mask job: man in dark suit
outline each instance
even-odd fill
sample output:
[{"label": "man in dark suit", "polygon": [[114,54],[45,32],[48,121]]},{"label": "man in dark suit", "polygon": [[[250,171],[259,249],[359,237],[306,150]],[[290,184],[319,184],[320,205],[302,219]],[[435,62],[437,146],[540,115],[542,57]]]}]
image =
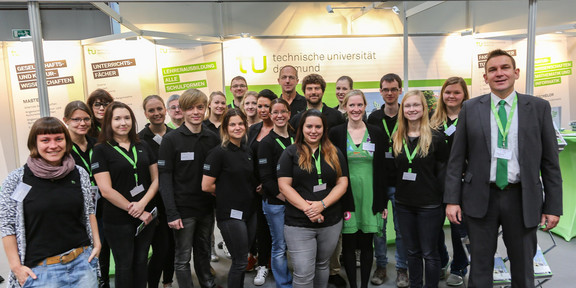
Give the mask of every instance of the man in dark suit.
[{"label": "man in dark suit", "polygon": [[446,213],[451,222],[458,223],[465,217],[468,227],[471,246],[471,268],[468,287],[493,287],[493,277],[494,255],[497,247],[498,229],[502,227],[504,241],[510,261],[512,287],[525,288],[534,287],[533,258],[535,254],[537,242],[536,232],[539,225],[545,225],[544,230],[549,230],[556,226],[562,213],[562,182],[558,158],[558,150],[549,103],[545,100],[515,92],[514,82],[520,76],[514,60],[507,52],[498,49],[490,52],[486,61],[484,79],[491,89],[491,93],[466,101],[459,115],[459,120],[447,172],[444,200],[447,204]]}]

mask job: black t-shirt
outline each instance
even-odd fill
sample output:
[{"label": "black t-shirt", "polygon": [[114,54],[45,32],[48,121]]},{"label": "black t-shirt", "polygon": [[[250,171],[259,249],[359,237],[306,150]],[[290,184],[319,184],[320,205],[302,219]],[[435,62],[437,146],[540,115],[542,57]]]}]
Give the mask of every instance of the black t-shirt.
[{"label": "black t-shirt", "polygon": [[[298,160],[299,156],[296,145],[291,145],[285,149],[279,160],[277,174],[278,178],[283,177],[287,177],[292,178],[292,186],[304,200],[317,201],[322,200],[330,193],[337,182],[338,178],[335,171],[326,163],[324,157],[320,157],[322,182],[326,184],[326,189],[317,192],[313,192],[314,186],[318,185],[318,174],[312,157],[311,164],[313,168],[311,173],[301,169],[298,164]],[[322,214],[324,217],[324,223],[312,223],[307,216],[303,212],[286,201],[285,224],[291,226],[315,228],[331,226],[338,223],[342,218],[342,211],[340,201],[338,201],[327,208]],[[338,148],[338,157],[343,176],[348,176],[348,169],[345,158]],[[316,150],[315,157],[318,157],[319,149]]]},{"label": "black t-shirt", "polygon": [[26,164],[22,181],[32,187],[23,201],[26,236],[26,245],[25,266],[33,267],[45,258],[61,254],[72,249],[90,245],[90,240],[85,226],[84,201],[79,172],[76,168],[62,179],[44,179],[36,177]]},{"label": "black t-shirt", "polygon": [[[154,153],[157,158],[159,150],[163,137],[157,138],[158,140],[153,139],[157,136],[149,129],[150,123],[147,123],[143,129],[138,133],[139,138],[147,143]],[[164,133],[167,133],[174,130],[166,125],[166,132]]]},{"label": "black t-shirt", "polygon": [[[371,113],[368,118],[367,123],[374,125],[382,129],[382,132],[384,135],[386,143],[387,156],[385,160],[386,171],[388,172],[388,176],[387,181],[389,186],[396,186],[396,167],[395,162],[393,156],[391,152],[390,137],[393,134],[394,128],[397,122],[397,114],[392,117],[387,116],[384,112],[385,105],[382,105],[380,109]],[[390,134],[390,135],[387,134],[384,126],[383,119]]]},{"label": "black t-shirt", "polygon": [[[443,200],[443,185],[445,169],[445,164],[448,158],[449,152],[443,133],[436,130],[432,130],[433,136],[432,142],[427,157],[422,157],[417,154],[410,165],[404,148],[400,154],[395,157],[395,161],[397,166],[397,188],[395,194],[395,198],[396,202],[409,206],[421,207],[428,208],[441,205]],[[416,181],[403,180],[404,172],[407,172],[409,168],[412,168],[412,173],[416,173]],[[419,137],[407,142],[408,149],[412,154],[418,143]]]},{"label": "black t-shirt", "polygon": [[255,211],[255,193],[256,181],[254,177],[254,170],[252,157],[250,149],[243,144],[242,148],[230,143],[225,148],[220,145],[211,150],[205,162],[202,174],[216,178],[216,216],[217,220],[239,219],[244,220],[248,219]]},{"label": "black t-shirt", "polygon": [[[330,128],[345,123],[345,119],[343,115],[339,111],[329,107],[325,104],[323,102],[323,105],[321,113],[326,117],[327,127],[326,131],[329,131]],[[302,116],[302,112],[290,119],[290,125],[297,128],[299,124],[300,120]]]},{"label": "black t-shirt", "polygon": [[290,104],[291,115],[291,119],[292,118],[298,114],[307,110],[307,102],[305,97],[297,93],[295,97]]},{"label": "black t-shirt", "polygon": [[208,119],[207,119],[203,121],[203,126],[207,128],[212,132],[216,134],[219,140],[220,140],[220,136],[219,127],[217,127]]},{"label": "black t-shirt", "polygon": [[[158,161],[151,148],[144,142],[132,143],[129,150],[120,147],[116,141],[111,140],[109,142],[100,144],[95,146],[91,165],[93,173],[109,172],[113,189],[117,191],[130,202],[136,202],[142,199],[147,192],[151,182],[151,178],[149,166],[154,164]],[[117,207],[108,201],[104,201],[103,216],[104,223],[121,224],[130,224],[139,225],[142,221],[132,217],[124,210]],[[134,160],[133,151],[133,147],[135,147],[137,156],[136,171],[126,158],[117,151],[113,146],[118,146],[130,159]],[[130,191],[138,185],[143,185],[144,191],[132,196]],[[150,212],[155,205],[155,201],[150,201],[144,210]],[[138,183],[136,184],[134,173],[136,172],[138,179]]]},{"label": "black t-shirt", "polygon": [[[458,118],[452,120],[449,118],[447,118],[446,125],[447,128],[451,130],[450,127],[450,126],[454,125],[456,129],[452,131],[453,132],[449,135],[446,134],[444,125],[440,125],[439,129],[438,130],[443,133],[446,139],[446,141],[448,144],[450,150],[452,146],[454,140],[455,132],[457,129],[457,122]],[[456,123],[456,125],[453,124]]]},{"label": "black t-shirt", "polygon": [[[279,158],[286,147],[290,146],[294,140],[294,136],[286,138],[280,136],[272,130],[269,134],[262,139],[259,145],[258,154],[258,167],[263,194],[267,200],[269,204],[278,205],[284,205],[283,201],[277,198],[279,191],[276,171]],[[276,141],[280,141],[284,147],[283,147]]]},{"label": "black t-shirt", "polygon": [[[91,171],[91,167],[90,167],[93,149],[97,141],[94,137],[86,136],[87,143],[87,147],[86,151],[82,151],[82,150],[77,144],[73,143],[73,150],[71,153],[76,164],[77,165],[85,169],[88,173],[90,177],[91,184],[95,186],[95,180]],[[97,202],[96,207],[96,217],[101,219],[102,215],[102,211],[103,201],[101,197]]]},{"label": "black t-shirt", "polygon": [[166,210],[168,223],[175,220],[201,216],[212,213],[214,208],[214,197],[209,193],[203,191],[201,186],[203,166],[206,158],[210,150],[217,146],[220,142],[217,136],[203,125],[200,133],[192,133],[185,124],[175,130],[165,135],[160,147],[158,163],[159,175],[159,188]]}]

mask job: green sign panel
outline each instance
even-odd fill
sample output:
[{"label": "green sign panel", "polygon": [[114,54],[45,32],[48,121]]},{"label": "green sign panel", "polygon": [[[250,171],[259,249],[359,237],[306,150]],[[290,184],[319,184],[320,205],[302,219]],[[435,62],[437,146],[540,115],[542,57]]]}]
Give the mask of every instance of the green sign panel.
[{"label": "green sign panel", "polygon": [[17,39],[21,37],[26,37],[31,36],[31,34],[30,29],[12,29],[12,34],[13,38]]}]

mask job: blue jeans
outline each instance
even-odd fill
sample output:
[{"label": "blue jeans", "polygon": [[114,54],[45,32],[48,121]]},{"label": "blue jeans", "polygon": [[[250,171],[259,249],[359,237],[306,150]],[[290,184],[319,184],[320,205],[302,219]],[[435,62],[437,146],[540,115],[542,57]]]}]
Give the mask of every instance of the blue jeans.
[{"label": "blue jeans", "polygon": [[174,230],[175,250],[175,257],[174,264],[175,272],[179,287],[184,288],[190,288],[194,286],[193,283],[192,274],[190,265],[191,255],[194,254],[194,268],[201,287],[206,288],[215,287],[214,278],[210,271],[211,238],[214,222],[214,216],[212,212],[201,217],[193,217],[182,219],[183,229],[178,230]]},{"label": "blue jeans", "polygon": [[287,248],[284,236],[284,225],[285,205],[277,205],[269,204],[264,200],[262,203],[263,211],[268,223],[270,230],[272,242],[271,259],[271,267],[275,280],[277,288],[285,287],[286,288],[292,287],[292,275],[288,268],[287,257],[286,252]]},{"label": "blue jeans", "polygon": [[40,287],[45,288],[73,288],[77,287],[96,288],[98,287],[97,273],[98,271],[98,260],[95,256],[90,263],[88,259],[93,249],[89,248],[71,262],[66,264],[57,264],[47,265],[43,264],[33,267],[32,270],[36,275],[38,279],[27,278],[22,288]]},{"label": "blue jeans", "polygon": [[313,228],[299,227],[284,225],[284,233],[288,249],[294,269],[293,288],[308,288],[313,287],[318,288],[327,287],[329,275],[329,260],[333,253],[339,238],[342,228],[342,220],[336,224],[331,226],[319,228]]},{"label": "blue jeans", "polygon": [[[400,228],[407,251],[409,271],[410,287],[416,288],[425,287],[438,287],[440,268],[440,256],[437,248],[439,233],[442,225],[443,213],[441,205],[435,208],[423,208],[404,205],[396,203],[398,217]],[[425,273],[425,285],[423,287],[423,274]]]},{"label": "blue jeans", "polygon": [[[395,205],[395,197],[394,197],[396,189],[394,186],[388,186],[387,189],[387,195],[389,200],[392,204],[392,209],[394,225],[394,229],[396,234],[396,238],[395,242],[396,248],[395,256],[396,262],[396,269],[407,269],[408,267],[406,252],[406,249],[403,242],[398,223],[398,219]],[[386,267],[388,262],[387,253],[387,244],[386,233],[387,219],[386,219],[383,226],[383,234],[381,237],[375,236],[374,239],[374,248],[376,260],[377,267]]]}]

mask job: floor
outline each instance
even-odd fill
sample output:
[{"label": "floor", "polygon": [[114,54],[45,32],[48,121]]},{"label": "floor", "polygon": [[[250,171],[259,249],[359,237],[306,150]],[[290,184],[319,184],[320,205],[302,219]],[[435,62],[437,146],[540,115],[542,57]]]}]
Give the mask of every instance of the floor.
[{"label": "floor", "polygon": [[[576,279],[576,273],[574,273],[573,262],[576,257],[576,240],[572,238],[572,241],[568,242],[558,236],[554,235],[557,246],[545,255],[549,265],[554,274],[550,281],[544,284],[543,287],[561,288],[568,287],[575,287]],[[216,282],[223,287],[226,287],[227,272],[231,261],[223,256],[222,250],[217,249],[217,252],[220,256],[220,261],[212,263],[212,267],[215,269],[217,277]],[[369,287],[378,287],[382,288],[395,287],[395,275],[394,262],[388,264],[388,277],[383,285],[377,286],[369,284]],[[549,235],[541,231],[538,232],[539,243],[543,250],[545,250],[552,245],[552,241]],[[5,279],[8,276],[9,268],[5,255],[0,256],[0,273]],[[246,272],[245,287],[254,287],[253,282],[256,272]],[[265,284],[259,287],[268,288],[276,287],[273,278],[270,274]],[[450,228],[444,227],[446,235],[448,249],[451,250],[450,235]],[[394,260],[394,246],[390,245],[388,251],[388,258]],[[439,288],[450,287],[446,285],[445,281],[440,281]],[[0,288],[7,287],[6,282],[0,284]],[[345,277],[344,269],[342,268],[341,276]],[[179,287],[175,282],[174,287]],[[195,286],[199,287],[196,281]],[[219,238],[217,234],[217,243]],[[459,287],[467,287],[463,285]]]}]

